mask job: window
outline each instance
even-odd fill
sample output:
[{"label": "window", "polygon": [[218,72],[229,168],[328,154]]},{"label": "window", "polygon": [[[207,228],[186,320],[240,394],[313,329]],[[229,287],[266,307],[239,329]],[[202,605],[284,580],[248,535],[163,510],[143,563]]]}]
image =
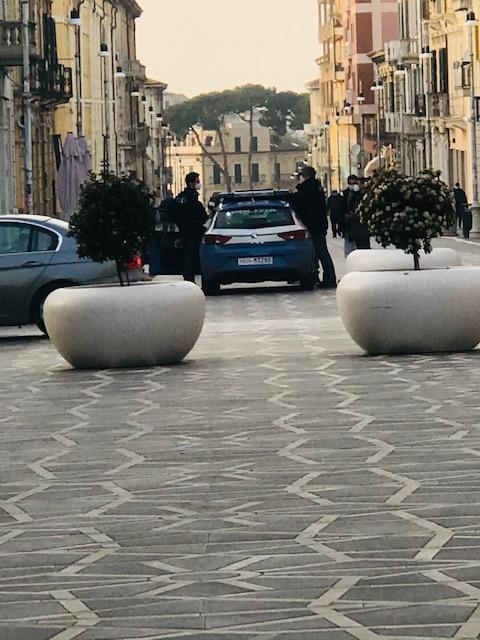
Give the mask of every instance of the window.
[{"label": "window", "polygon": [[254,183],[258,183],[260,182],[259,165],[258,163],[253,163],[252,166],[252,182]]},{"label": "window", "polygon": [[209,135],[210,136],[206,136],[205,142],[205,146],[207,147],[211,147],[213,143],[213,136]]},{"label": "window", "polygon": [[235,142],[234,140],[235,146],[235,152],[237,153],[241,152],[242,148],[241,141],[241,137],[235,137]]},{"label": "window", "polygon": [[256,136],[252,138],[252,151],[256,153],[257,151],[258,153],[258,136],[257,138]]},{"label": "window", "polygon": [[448,58],[448,53],[447,48],[443,48],[438,51],[438,57],[439,65],[438,63],[439,86],[439,93],[448,93],[449,89],[449,81]]},{"label": "window", "polygon": [[213,168],[213,183],[216,185],[221,184],[222,180],[221,179],[221,174],[220,169],[218,165],[214,165]]},{"label": "window", "polygon": [[461,69],[461,84],[462,88],[469,89],[470,87],[470,79],[471,75],[470,70],[470,62],[462,62]]},{"label": "window", "polygon": [[30,250],[34,252],[53,251],[57,248],[58,244],[58,238],[55,234],[50,232],[43,229],[36,228],[32,230],[31,246]]},{"label": "window", "polygon": [[278,162],[276,162],[274,168],[274,179],[277,183],[281,181],[281,164]]},{"label": "window", "polygon": [[282,226],[289,226],[294,224],[291,208],[287,206],[266,208],[262,206],[243,209],[241,208],[236,209],[224,210],[219,213],[216,220],[215,227],[219,229],[255,229]]},{"label": "window", "polygon": [[13,223],[5,223],[0,225],[0,254],[7,254],[37,252],[54,251],[58,245],[58,236],[52,232],[25,224]]},{"label": "window", "polygon": [[234,179],[236,184],[241,184],[242,182],[242,168],[241,164],[235,164],[234,167]]},{"label": "window", "polygon": [[31,235],[31,227],[27,225],[11,223],[0,224],[0,254],[24,253],[29,251]]},{"label": "window", "polygon": [[435,49],[433,52],[432,50],[431,69],[431,83],[432,93],[438,93],[438,89],[437,66],[437,52]]}]

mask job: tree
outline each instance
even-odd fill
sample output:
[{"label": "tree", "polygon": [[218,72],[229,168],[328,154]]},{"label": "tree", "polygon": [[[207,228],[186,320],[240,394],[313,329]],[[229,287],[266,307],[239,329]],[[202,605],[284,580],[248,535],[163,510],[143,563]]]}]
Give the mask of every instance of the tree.
[{"label": "tree", "polygon": [[271,128],[278,137],[283,137],[287,132],[288,128],[295,129],[303,129],[304,124],[310,122],[310,113],[309,98],[308,94],[300,94],[290,91],[277,92],[273,89],[268,98],[260,122],[264,126]]},{"label": "tree", "polygon": [[[225,117],[233,111],[233,100],[231,90],[200,95],[190,100],[172,107],[168,110],[167,115],[172,130],[178,137],[184,137],[188,132],[192,133],[203,152],[213,163],[224,177],[227,189],[231,191],[232,183],[228,163],[228,158],[224,134]],[[221,164],[202,140],[198,128],[200,127],[217,132],[222,158]]]},{"label": "tree", "polygon": [[374,174],[367,184],[358,209],[361,221],[367,224],[371,234],[384,248],[391,245],[413,255],[415,271],[420,269],[420,257],[419,253],[422,247],[426,254],[432,252],[431,239],[443,235],[443,229],[448,228],[455,221],[455,211],[451,192],[445,183],[440,180],[440,172],[425,171],[414,177],[404,176],[394,169],[389,169]]},{"label": "tree", "polygon": [[120,285],[124,286],[123,273],[126,265],[134,256],[143,253],[148,242],[152,239],[154,232],[154,195],[145,184],[132,175],[119,177],[112,173],[104,172],[98,177],[92,174],[91,180],[83,186],[80,198],[79,210],[71,216],[69,234],[77,239],[79,258],[86,258],[102,263],[111,260],[115,262]]},{"label": "tree", "polygon": [[234,112],[245,122],[249,124],[249,143],[248,166],[249,184],[251,191],[253,188],[253,172],[252,167],[254,148],[254,118],[259,109],[264,109],[273,92],[273,89],[268,89],[261,85],[256,85],[250,84],[235,88],[232,93]]}]

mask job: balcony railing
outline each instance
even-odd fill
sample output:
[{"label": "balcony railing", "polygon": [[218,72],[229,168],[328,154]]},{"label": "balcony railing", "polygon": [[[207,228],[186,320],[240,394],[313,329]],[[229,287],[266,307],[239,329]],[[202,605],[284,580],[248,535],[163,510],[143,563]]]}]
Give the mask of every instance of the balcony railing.
[{"label": "balcony railing", "polygon": [[123,70],[127,77],[139,79],[146,79],[146,67],[137,60],[124,60],[121,66]]},{"label": "balcony railing", "polygon": [[417,59],[419,55],[418,50],[418,41],[413,39],[404,39],[402,40],[390,41],[385,44],[385,57],[388,62],[397,62],[408,61],[413,59]]},{"label": "balcony railing", "polygon": [[430,96],[431,104],[431,115],[434,117],[438,117],[443,118],[448,117],[450,113],[449,102],[449,95],[445,93],[440,93],[438,94],[433,94]]},{"label": "balcony railing", "polygon": [[41,59],[33,62],[31,68],[32,90],[32,95],[40,98],[46,101],[51,101],[58,104],[67,102],[73,97],[72,69],[59,64],[50,67],[45,60]]},{"label": "balcony railing", "polygon": [[[17,21],[0,21],[0,65],[9,66],[23,66],[22,28],[22,23]],[[37,47],[37,42],[36,27],[34,23],[30,23],[30,56],[34,56],[38,54]]]}]

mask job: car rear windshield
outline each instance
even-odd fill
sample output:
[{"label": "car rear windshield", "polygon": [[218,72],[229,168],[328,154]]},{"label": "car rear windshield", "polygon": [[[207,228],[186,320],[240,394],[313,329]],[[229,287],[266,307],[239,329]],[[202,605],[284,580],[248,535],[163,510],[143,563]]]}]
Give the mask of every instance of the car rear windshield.
[{"label": "car rear windshield", "polygon": [[253,207],[251,208],[226,210],[219,212],[216,220],[215,227],[223,229],[253,229],[293,225],[294,221],[290,207]]}]

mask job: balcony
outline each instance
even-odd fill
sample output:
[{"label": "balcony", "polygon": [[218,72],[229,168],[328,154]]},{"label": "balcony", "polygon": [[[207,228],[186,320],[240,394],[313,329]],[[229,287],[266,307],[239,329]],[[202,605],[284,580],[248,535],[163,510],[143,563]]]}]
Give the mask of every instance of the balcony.
[{"label": "balcony", "polygon": [[390,41],[385,44],[385,55],[386,61],[393,63],[415,61],[419,59],[418,46],[418,41],[413,39],[404,39],[402,40]]},{"label": "balcony", "polygon": [[[22,23],[18,21],[0,21],[0,65],[5,66],[23,66],[22,30]],[[30,56],[32,57],[38,54],[37,48],[36,29],[35,23],[30,23]]]},{"label": "balcony", "polygon": [[394,113],[390,112],[385,114],[385,129],[387,133],[401,134],[406,135],[419,135],[424,133],[423,126],[415,114],[401,114],[397,112]]},{"label": "balcony", "polygon": [[137,60],[124,60],[121,65],[124,72],[128,78],[134,78],[140,80],[146,80],[146,67]]},{"label": "balcony", "polygon": [[44,101],[59,104],[68,102],[73,97],[72,69],[59,64],[51,66],[43,59],[33,61],[31,68],[31,87],[32,95],[39,98]]},{"label": "balcony", "polygon": [[449,100],[449,95],[445,93],[440,93],[438,94],[432,94],[429,96],[431,108],[430,111],[432,117],[445,118],[450,115]]}]

